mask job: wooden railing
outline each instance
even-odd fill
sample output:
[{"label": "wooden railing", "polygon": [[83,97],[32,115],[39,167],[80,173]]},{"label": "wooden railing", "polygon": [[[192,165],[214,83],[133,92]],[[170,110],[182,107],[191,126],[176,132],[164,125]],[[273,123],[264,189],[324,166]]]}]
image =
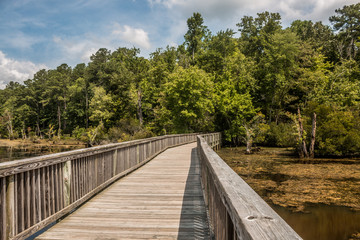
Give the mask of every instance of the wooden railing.
[{"label": "wooden railing", "polygon": [[141,166],[166,149],[175,146],[196,141],[196,134],[182,134],[157,137],[147,139],[107,145],[84,149],[9,162],[0,163],[0,240],[11,239],[23,239],[37,232],[70,212],[115,181]]},{"label": "wooden railing", "polygon": [[270,239],[278,240],[283,239],[302,239],[263,199],[247,184],[211,149],[218,146],[220,137],[218,133],[197,136],[197,146],[201,164],[201,179],[204,190],[204,194],[205,202],[208,208],[209,214],[210,227],[215,238],[222,240],[238,239],[240,240],[257,239],[261,240]]}]

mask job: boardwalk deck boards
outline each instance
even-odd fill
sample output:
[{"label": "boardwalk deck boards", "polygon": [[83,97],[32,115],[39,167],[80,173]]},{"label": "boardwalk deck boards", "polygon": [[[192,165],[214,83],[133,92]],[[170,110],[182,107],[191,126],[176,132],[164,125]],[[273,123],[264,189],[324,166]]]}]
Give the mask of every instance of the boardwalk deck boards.
[{"label": "boardwalk deck boards", "polygon": [[140,169],[121,179],[95,197],[73,213],[41,235],[36,239],[209,239],[209,230],[199,175],[200,171],[196,148],[196,144],[192,143],[175,148],[168,149]]}]

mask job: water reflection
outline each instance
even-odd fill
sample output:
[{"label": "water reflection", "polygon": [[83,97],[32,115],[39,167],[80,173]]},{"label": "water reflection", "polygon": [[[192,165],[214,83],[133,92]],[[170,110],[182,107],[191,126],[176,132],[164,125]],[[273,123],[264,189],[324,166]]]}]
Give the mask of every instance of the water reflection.
[{"label": "water reflection", "polygon": [[312,160],[301,160],[292,154],[291,149],[271,148],[264,148],[254,154],[246,155],[244,148],[224,148],[218,151],[222,159],[248,183],[265,201],[273,206],[274,210],[288,222],[305,240],[320,239],[347,240],[354,234],[360,231],[360,158],[346,158],[340,159],[328,158],[319,158]]},{"label": "water reflection", "polygon": [[54,153],[68,151],[85,147],[80,145],[76,146],[55,146],[57,145],[51,146],[29,146],[26,145],[17,147],[5,146],[0,146],[0,163],[3,162],[11,161],[21,159],[38,156]]},{"label": "water reflection", "polygon": [[344,207],[322,205],[320,204],[316,206],[306,208],[306,213],[296,213],[288,210],[282,207],[272,205],[271,207],[305,240],[346,240],[350,238],[352,234],[353,234],[360,230],[360,213],[358,212],[352,211]]}]

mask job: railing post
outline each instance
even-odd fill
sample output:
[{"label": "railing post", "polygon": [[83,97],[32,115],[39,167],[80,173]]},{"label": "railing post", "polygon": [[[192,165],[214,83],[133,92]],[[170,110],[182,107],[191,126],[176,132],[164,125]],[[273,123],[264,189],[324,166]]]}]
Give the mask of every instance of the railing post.
[{"label": "railing post", "polygon": [[117,154],[118,150],[116,149],[115,148],[113,155],[113,176],[117,175],[116,174],[117,162],[117,156],[118,152]]},{"label": "railing post", "polygon": [[7,177],[6,199],[6,207],[7,205],[6,214],[6,224],[7,222],[6,231],[6,235],[5,239],[9,239],[15,236],[16,235],[15,230],[16,223],[15,222],[15,204],[14,193],[15,195],[14,188],[14,175],[12,175]]},{"label": "railing post", "polygon": [[70,205],[71,186],[71,161],[66,161],[65,163],[64,161],[63,174],[63,187],[64,203],[64,207],[66,207]]},{"label": "railing post", "polygon": [[136,147],[136,164],[139,164],[140,160],[140,151],[139,144],[137,144]]}]

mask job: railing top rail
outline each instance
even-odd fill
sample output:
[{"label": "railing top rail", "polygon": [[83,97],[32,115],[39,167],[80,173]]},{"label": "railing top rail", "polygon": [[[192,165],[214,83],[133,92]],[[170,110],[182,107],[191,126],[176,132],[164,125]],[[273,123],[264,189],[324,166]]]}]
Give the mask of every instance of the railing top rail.
[{"label": "railing top rail", "polygon": [[143,139],[129,141],[118,143],[114,143],[103,145],[87,148],[73,150],[64,152],[56,153],[40,156],[17,160],[6,162],[0,163],[0,177],[12,174],[7,170],[11,169],[24,167],[29,168],[37,168],[43,164],[50,165],[78,158],[109,151],[119,148],[123,148],[145,143],[153,141],[165,139],[169,137],[172,137],[188,135],[197,135],[197,133],[191,133],[187,134],[181,134],[167,135],[154,137]]},{"label": "railing top rail", "polygon": [[243,239],[302,239],[276,212],[237,174],[213,151],[202,137],[198,136],[205,159],[207,162],[208,168],[214,180],[214,182],[222,200],[233,222],[238,236],[246,237]]}]

